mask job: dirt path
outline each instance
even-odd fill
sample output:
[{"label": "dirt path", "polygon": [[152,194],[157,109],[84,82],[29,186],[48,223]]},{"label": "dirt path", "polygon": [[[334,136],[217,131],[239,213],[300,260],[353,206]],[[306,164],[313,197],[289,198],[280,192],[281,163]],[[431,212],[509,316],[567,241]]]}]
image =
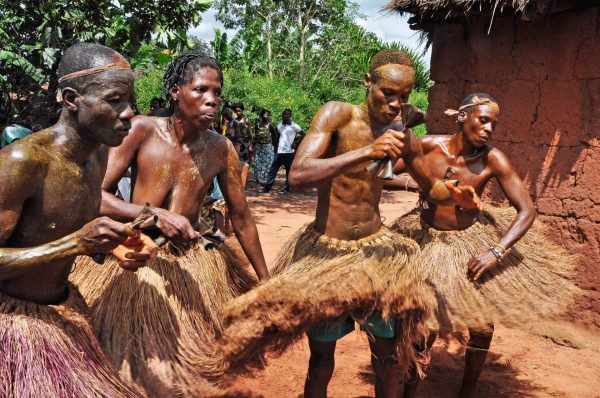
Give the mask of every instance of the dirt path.
[{"label": "dirt path", "polygon": [[[536,326],[528,331],[508,329],[496,329],[487,363],[478,386],[479,397],[600,397],[600,334],[568,324],[556,323]],[[274,259],[283,242],[297,229],[314,218],[317,193],[283,193],[281,183],[269,194],[259,193],[258,188],[250,183],[248,189],[249,200],[255,217],[268,264]],[[307,343],[305,339],[281,357],[270,359],[268,367],[254,378],[239,379],[231,389],[233,396],[266,397],[301,397],[309,356]],[[338,341],[336,353],[336,367],[328,391],[330,397],[374,397],[373,376],[369,363],[368,343],[364,334],[356,332]],[[448,346],[439,341],[435,344],[428,376],[420,385],[418,397],[456,397],[462,375],[464,352],[459,345],[452,343]],[[384,193],[381,207],[382,215],[388,223],[415,206],[417,198],[412,192]],[[583,348],[577,349],[554,343],[563,340]],[[539,337],[546,335],[552,338]]]}]

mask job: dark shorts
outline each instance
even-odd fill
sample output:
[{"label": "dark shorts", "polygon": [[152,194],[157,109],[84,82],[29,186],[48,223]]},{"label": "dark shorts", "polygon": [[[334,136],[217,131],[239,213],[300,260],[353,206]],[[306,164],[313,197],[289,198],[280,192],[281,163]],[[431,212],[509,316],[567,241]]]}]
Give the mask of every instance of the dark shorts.
[{"label": "dark shorts", "polygon": [[[336,341],[355,330],[355,319],[350,315],[346,315],[329,320],[316,327],[309,328],[307,334],[310,339],[319,342],[331,342]],[[380,313],[376,313],[366,318],[366,321],[360,325],[361,329],[374,336],[378,337],[391,338],[395,337],[395,328],[397,317],[391,316],[387,321],[383,319]]]}]

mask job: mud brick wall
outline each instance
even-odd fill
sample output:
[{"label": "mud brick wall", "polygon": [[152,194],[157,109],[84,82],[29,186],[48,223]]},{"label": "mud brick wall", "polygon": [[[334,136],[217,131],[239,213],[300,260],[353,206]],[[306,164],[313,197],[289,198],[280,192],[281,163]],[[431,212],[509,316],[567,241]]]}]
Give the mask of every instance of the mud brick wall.
[{"label": "mud brick wall", "polygon": [[[499,101],[501,112],[500,122],[494,137],[494,144],[507,153],[527,185],[539,211],[539,218],[551,226],[553,240],[582,255],[577,271],[577,284],[589,292],[589,299],[580,300],[577,319],[600,328],[600,8],[554,14],[532,22],[524,22],[514,16],[502,16],[495,19],[488,36],[489,18],[473,17],[465,24],[441,24],[434,27],[431,67],[431,77],[435,84],[429,92],[430,103],[428,129],[433,134],[455,132],[456,126],[453,119],[442,114],[445,109],[458,106],[466,95],[480,91],[489,93]],[[495,200],[504,200],[498,187],[493,184],[487,193]]]}]

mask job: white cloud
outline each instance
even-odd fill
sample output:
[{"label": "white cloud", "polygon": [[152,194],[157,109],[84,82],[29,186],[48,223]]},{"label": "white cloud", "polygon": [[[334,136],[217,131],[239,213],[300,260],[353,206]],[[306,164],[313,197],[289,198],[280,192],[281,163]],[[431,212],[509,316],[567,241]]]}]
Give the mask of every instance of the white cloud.
[{"label": "white cloud", "polygon": [[226,30],[221,22],[217,21],[215,17],[216,11],[214,8],[210,8],[208,11],[202,14],[202,20],[198,26],[192,28],[187,31],[188,35],[194,36],[209,42],[214,39],[214,29],[217,28],[222,31],[226,31],[230,39],[236,31],[232,30]]},{"label": "white cloud", "polygon": [[[407,22],[408,17],[381,11],[387,0],[365,0],[357,1],[361,13],[365,15],[365,18],[357,20],[356,23],[369,31],[374,33],[382,40],[388,42],[396,41],[406,45],[420,52],[424,49],[419,43],[419,36],[417,32],[411,30]],[[192,35],[204,40],[209,41],[214,38],[214,29],[218,28],[225,32],[223,25],[215,19],[216,10],[212,8],[202,15],[202,22],[197,26],[189,30],[187,34]],[[431,53],[429,49],[425,55],[425,60],[429,66]],[[228,37],[232,37],[235,31],[227,30]]]}]

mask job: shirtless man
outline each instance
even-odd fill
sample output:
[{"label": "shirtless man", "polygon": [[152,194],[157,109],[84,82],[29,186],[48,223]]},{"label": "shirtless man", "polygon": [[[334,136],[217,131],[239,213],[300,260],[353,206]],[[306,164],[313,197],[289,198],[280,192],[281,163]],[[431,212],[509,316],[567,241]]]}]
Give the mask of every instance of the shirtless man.
[{"label": "shirtless man", "polygon": [[[539,298],[548,293],[568,302],[573,287],[562,278],[562,272],[569,267],[567,255],[564,259],[536,257],[536,262],[527,259],[528,250],[521,250],[524,260],[507,252],[520,241],[532,226],[536,217],[536,211],[526,188],[505,154],[489,143],[499,119],[500,110],[496,100],[483,92],[467,96],[458,110],[448,110],[447,114],[457,116],[458,130],[454,135],[427,135],[420,138],[424,158],[435,178],[449,177],[471,186],[481,195],[490,180],[496,179],[517,214],[512,221],[503,213],[488,207],[484,213],[478,209],[467,209],[451,204],[439,204],[424,198],[419,210],[399,218],[392,228],[405,235],[414,237],[421,245],[424,258],[438,257],[426,265],[427,276],[439,290],[445,308],[440,307],[438,317],[440,332],[444,333],[468,326],[470,338],[467,345],[465,370],[460,395],[465,397],[473,396],[492,339],[494,319],[519,326],[523,322],[519,316],[532,319],[548,310],[554,311],[553,305],[548,306]],[[536,251],[536,245],[543,243],[555,248],[555,254],[563,251],[540,234],[532,230],[527,238],[532,242],[532,251]],[[415,188],[415,184],[404,176],[385,183],[387,189]],[[414,378],[406,385],[404,397],[413,396],[418,379]],[[406,170],[407,163],[400,158],[394,168],[396,174]],[[519,271],[514,278],[505,270],[518,265]],[[455,235],[446,234],[444,239],[437,239],[437,231],[451,231]],[[472,257],[453,259],[458,252],[471,253]],[[537,291],[542,285],[553,286],[553,292]],[[454,307],[459,304],[473,303],[471,308]],[[428,347],[433,344],[436,336],[430,336]],[[508,226],[507,230],[498,225],[502,221]],[[419,219],[423,220],[427,227],[423,228]],[[539,286],[528,281],[539,281]],[[442,247],[441,241],[446,241],[446,247]],[[460,252],[454,245],[462,246]]]},{"label": "shirtless man", "polygon": [[[0,347],[0,373],[4,375],[0,389],[0,396],[12,396],[21,393],[20,388],[56,396],[133,395],[101,352],[88,323],[84,304],[78,293],[67,281],[75,256],[109,252],[127,240],[130,245],[140,244],[139,233],[128,226],[105,217],[98,218],[101,196],[101,184],[107,164],[108,147],[119,145],[128,132],[133,114],[130,105],[133,93],[133,75],[127,61],[119,54],[104,46],[85,43],[75,45],[66,50],[57,68],[64,109],[57,124],[12,144],[0,151],[0,286],[2,343]],[[145,246],[137,251],[128,249],[119,264],[126,270],[135,271],[152,255],[152,242],[144,238]],[[42,370],[27,358],[38,361],[47,358],[40,368],[60,370],[60,374]],[[41,326],[37,319],[41,314],[48,318],[47,326]],[[26,347],[19,339],[19,332],[27,334]],[[11,322],[13,316],[25,319],[25,323]],[[64,370],[77,368],[81,373]],[[59,327],[61,321],[69,327]]]},{"label": "shirtless man", "polygon": [[[294,189],[318,187],[318,198],[314,229],[328,237],[346,241],[356,240],[371,236],[382,228],[379,206],[383,180],[367,170],[367,162],[386,158],[397,159],[400,155],[404,158],[412,175],[419,183],[432,201],[447,204],[461,202],[465,206],[478,206],[478,198],[472,196],[473,190],[469,187],[458,188],[451,184],[432,178],[423,160],[418,142],[410,130],[406,132],[392,130],[386,127],[400,116],[401,104],[406,103],[414,85],[415,72],[409,59],[401,51],[385,50],[374,56],[365,79],[367,94],[364,102],[360,105],[337,102],[329,102],[320,108],[313,120],[308,134],[299,147],[290,175],[290,184]],[[336,340],[353,330],[352,325],[328,325],[308,331],[311,354],[305,388],[305,397],[325,397],[328,383],[332,375]],[[397,397],[400,379],[402,373],[397,362],[389,359],[395,357],[394,325],[379,319],[367,319],[373,366],[376,376],[376,395],[383,397]],[[332,336],[331,329],[338,329]]]},{"label": "shirtless man", "polygon": [[[158,367],[136,380],[151,395],[181,394],[188,395],[209,395],[207,391],[193,390],[197,384],[192,372],[196,370],[186,359],[174,359],[187,348],[203,354],[210,345],[211,334],[218,333],[221,323],[218,313],[223,302],[249,288],[247,284],[240,288],[240,273],[246,272],[240,258],[230,257],[226,242],[221,250],[207,250],[197,242],[201,234],[199,220],[202,203],[215,176],[228,207],[231,224],[242,248],[260,280],[266,280],[269,276],[254,220],[247,204],[241,179],[240,162],[231,141],[209,128],[215,119],[219,105],[223,79],[220,67],[215,59],[198,53],[187,53],[174,58],[165,73],[165,86],[175,113],[169,118],[139,116],[134,118],[129,136],[109,153],[109,166],[104,179],[101,213],[120,220],[131,220],[147,202],[155,207],[159,228],[177,249],[193,247],[174,257],[169,254],[169,248],[161,249],[157,260],[147,266],[161,275],[160,285],[169,293],[167,306],[177,320],[177,328],[173,328],[172,334],[191,336],[179,343],[168,331],[136,326],[133,320],[122,320],[133,324],[126,326],[135,328],[133,339],[148,356],[176,362],[172,367],[175,371],[165,376]],[[130,302],[138,302],[135,315],[148,322],[154,308],[148,307],[153,301],[145,295],[136,293],[132,285],[125,285],[117,289],[116,283],[113,288],[125,295],[131,295]],[[130,204],[113,195],[117,182],[132,163],[136,169],[136,179]],[[116,304],[97,290],[97,286],[87,285],[85,274],[77,274],[77,280],[86,299],[100,307],[112,308]],[[110,358],[123,358],[123,353],[107,335],[100,342],[107,347]],[[138,365],[131,363],[131,378],[148,370],[143,359],[131,349],[132,360],[141,361]],[[143,343],[149,338],[170,341],[162,347],[153,347]],[[186,290],[173,295],[173,280],[180,280]],[[106,315],[99,310],[93,314],[96,325],[106,325],[106,321],[95,316]],[[145,278],[143,270],[136,283],[143,284]],[[106,278],[121,283],[118,274]],[[163,300],[163,295],[157,293],[155,300]],[[206,330],[198,329],[198,323],[205,326]],[[169,389],[180,385],[181,390]],[[183,304],[186,310],[178,309]],[[178,294],[187,296],[179,299]],[[169,323],[165,330],[173,326]]]}]

